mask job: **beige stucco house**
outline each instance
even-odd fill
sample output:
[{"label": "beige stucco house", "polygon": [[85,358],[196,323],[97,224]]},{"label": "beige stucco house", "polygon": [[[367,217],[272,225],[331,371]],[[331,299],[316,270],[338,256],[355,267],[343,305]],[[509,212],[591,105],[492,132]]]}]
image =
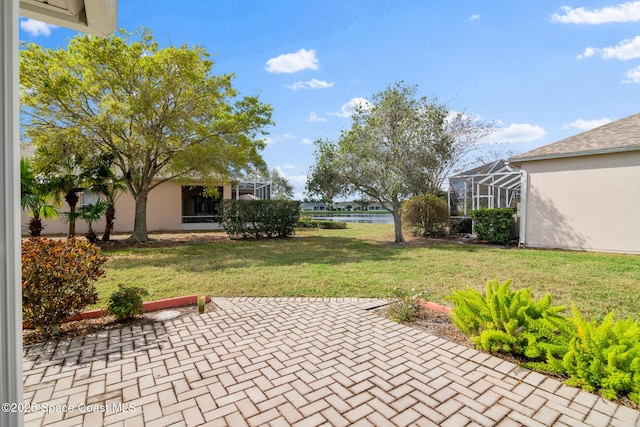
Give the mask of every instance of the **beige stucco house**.
[{"label": "beige stucco house", "polygon": [[[149,194],[147,202],[147,232],[168,231],[203,230],[219,229],[220,203],[222,199],[237,199],[249,194],[260,199],[269,199],[271,186],[268,182],[242,182],[234,184],[226,184],[218,186],[216,196],[205,196],[203,183],[195,181],[186,185],[177,181],[168,180],[162,183],[152,190]],[[135,202],[133,197],[127,192],[123,192],[117,200],[116,205],[116,216],[114,233],[129,233],[133,231],[134,223]],[[67,234],[68,226],[61,217],[49,220],[43,220],[44,229],[42,235]],[[78,205],[95,203],[97,197],[91,193],[82,194]],[[23,211],[21,221],[23,235],[28,235],[28,224],[30,219],[26,211]],[[77,235],[81,235],[87,232],[87,226],[82,220],[78,220],[76,224]],[[99,234],[104,228],[104,218],[93,225],[94,231]],[[61,212],[68,210],[68,206],[64,203],[57,209]]]},{"label": "beige stucco house", "polygon": [[509,165],[513,168],[522,170],[520,245],[528,247],[551,248],[640,254],[640,113],[630,116],[509,159]]}]

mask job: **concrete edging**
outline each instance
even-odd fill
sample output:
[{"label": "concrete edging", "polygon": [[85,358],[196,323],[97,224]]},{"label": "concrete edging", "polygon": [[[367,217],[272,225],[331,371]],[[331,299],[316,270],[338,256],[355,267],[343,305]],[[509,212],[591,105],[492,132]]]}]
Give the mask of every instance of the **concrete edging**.
[{"label": "concrete edging", "polygon": [[[145,302],[143,304],[143,308],[144,312],[161,310],[171,308],[181,307],[189,305],[193,305],[197,304],[199,295],[187,295],[189,296],[176,297],[153,301]],[[95,309],[80,313],[69,318],[65,322],[96,318],[101,317],[104,313],[104,309]],[[208,304],[211,300],[211,296],[206,296],[206,301]],[[27,329],[24,322],[23,323],[23,329]]]},{"label": "concrete edging", "polygon": [[436,311],[448,314],[452,311],[452,308],[447,306],[438,304],[434,302],[422,300],[420,303],[423,307]]}]

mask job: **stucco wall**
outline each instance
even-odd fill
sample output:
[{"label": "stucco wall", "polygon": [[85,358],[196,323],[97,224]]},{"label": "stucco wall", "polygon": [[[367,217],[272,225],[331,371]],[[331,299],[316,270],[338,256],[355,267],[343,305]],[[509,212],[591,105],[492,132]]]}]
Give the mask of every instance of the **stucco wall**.
[{"label": "stucco wall", "polygon": [[612,252],[640,253],[640,222],[637,217],[640,210],[640,152],[631,152],[523,162],[522,167],[528,174],[527,199],[526,246]]},{"label": "stucco wall", "polygon": [[[164,182],[149,193],[147,204],[147,231],[177,231],[182,229],[182,217],[181,184],[173,182]],[[121,194],[116,203],[115,233],[132,233],[134,222],[135,201],[128,192]],[[57,234],[68,234],[68,225],[59,219],[42,221],[45,226],[42,235]],[[27,212],[22,211],[22,234],[27,236],[29,219]],[[76,230],[79,235],[87,233],[87,227],[84,221],[77,221]],[[95,232],[100,236],[104,229],[104,220],[102,219],[93,226]],[[64,211],[68,210],[68,206],[64,204],[59,210]]]}]

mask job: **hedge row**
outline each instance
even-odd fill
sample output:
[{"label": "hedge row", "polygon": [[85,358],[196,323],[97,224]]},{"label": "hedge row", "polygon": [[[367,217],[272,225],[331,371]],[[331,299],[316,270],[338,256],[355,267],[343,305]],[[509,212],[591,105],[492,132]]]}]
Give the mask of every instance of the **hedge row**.
[{"label": "hedge row", "polygon": [[284,237],[292,235],[299,220],[300,201],[274,200],[223,200],[222,228],[233,238],[241,237],[245,238],[252,237],[256,238],[263,237]]}]

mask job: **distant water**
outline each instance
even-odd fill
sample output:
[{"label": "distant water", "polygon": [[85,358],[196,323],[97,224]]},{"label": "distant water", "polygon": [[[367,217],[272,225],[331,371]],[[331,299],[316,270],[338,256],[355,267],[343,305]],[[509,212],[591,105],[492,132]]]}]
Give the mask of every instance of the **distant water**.
[{"label": "distant water", "polygon": [[393,224],[393,218],[391,214],[360,214],[338,213],[333,214],[311,215],[311,218],[315,220],[329,220],[339,222],[363,223],[386,224]]}]

